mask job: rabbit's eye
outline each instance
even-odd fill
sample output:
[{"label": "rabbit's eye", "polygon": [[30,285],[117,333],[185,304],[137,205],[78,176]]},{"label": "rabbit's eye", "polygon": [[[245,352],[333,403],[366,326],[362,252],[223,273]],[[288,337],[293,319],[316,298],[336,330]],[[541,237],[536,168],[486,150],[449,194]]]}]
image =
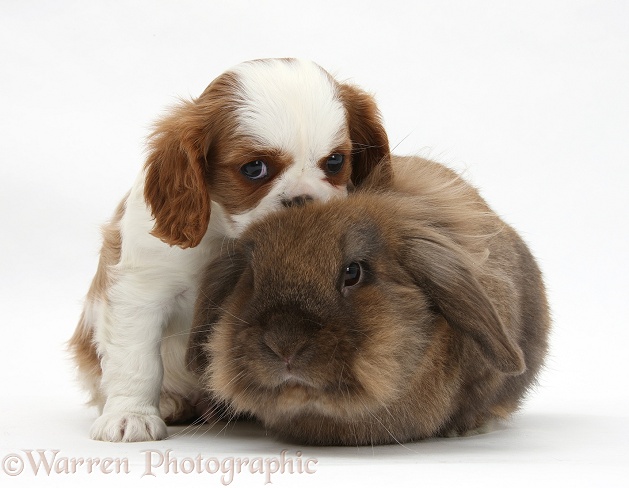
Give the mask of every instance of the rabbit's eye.
[{"label": "rabbit's eye", "polygon": [[352,262],[345,268],[344,273],[344,288],[351,287],[359,283],[361,277],[362,269],[360,263]]}]

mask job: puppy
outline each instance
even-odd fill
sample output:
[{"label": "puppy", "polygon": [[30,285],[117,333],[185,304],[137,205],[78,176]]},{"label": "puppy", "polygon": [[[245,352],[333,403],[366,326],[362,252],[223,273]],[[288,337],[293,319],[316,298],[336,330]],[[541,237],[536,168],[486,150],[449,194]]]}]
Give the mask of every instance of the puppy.
[{"label": "puppy", "polygon": [[185,365],[186,348],[200,277],[208,261],[219,253],[224,239],[237,237],[248,224],[277,209],[316,200],[324,201],[347,195],[349,189],[360,184],[374,168],[390,165],[388,140],[373,98],[360,89],[339,82],[315,63],[292,59],[270,59],[245,62],[217,77],[197,99],[182,102],[157,124],[149,140],[149,152],[146,164],[103,232],[104,236],[100,260],[77,327],[68,345],[78,366],[80,379],[91,394],[91,402],[101,411],[89,434],[94,439],[108,441],[149,441],[166,437],[166,423],[191,421],[199,403],[198,379]]}]

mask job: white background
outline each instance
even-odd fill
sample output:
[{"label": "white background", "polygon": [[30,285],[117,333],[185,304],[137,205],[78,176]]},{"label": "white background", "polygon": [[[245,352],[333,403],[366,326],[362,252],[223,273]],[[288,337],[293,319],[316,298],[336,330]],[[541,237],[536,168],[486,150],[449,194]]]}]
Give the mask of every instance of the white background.
[{"label": "white background", "polygon": [[[73,381],[73,370],[63,348],[74,328],[97,261],[100,225],[107,219],[143,164],[144,139],[152,121],[179,98],[197,96],[216,75],[240,61],[262,57],[296,56],[313,59],[340,78],[359,84],[376,96],[396,153],[427,155],[465,173],[502,217],[521,231],[544,269],[554,320],[552,347],[541,383],[512,422],[485,436],[373,448],[301,448],[302,458],[317,458],[316,474],[272,476],[274,486],[347,484],[346,478],[363,485],[450,486],[457,481],[472,486],[629,486],[628,301],[629,183],[629,1],[289,1],[60,1],[0,0],[0,459],[16,453],[27,463],[22,474],[11,478],[0,467],[0,485],[64,485],[103,482],[137,486],[176,484],[220,486],[219,475],[165,474],[144,477],[144,449],[171,450],[174,457],[274,457],[284,448],[296,460],[298,447],[278,441],[255,425],[194,430],[159,443],[118,445],[89,441],[87,433],[96,412],[81,405],[86,398]],[[33,475],[23,449],[60,449],[59,457],[122,457],[130,461],[131,474],[71,474]],[[263,476],[242,473],[231,485],[265,486]]]}]

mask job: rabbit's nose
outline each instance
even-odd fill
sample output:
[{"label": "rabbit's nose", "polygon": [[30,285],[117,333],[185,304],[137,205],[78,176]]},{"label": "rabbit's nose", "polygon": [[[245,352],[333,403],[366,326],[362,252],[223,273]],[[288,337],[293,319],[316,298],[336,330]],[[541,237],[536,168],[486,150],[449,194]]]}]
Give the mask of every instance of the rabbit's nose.
[{"label": "rabbit's nose", "polygon": [[268,332],[263,335],[262,342],[266,348],[271,357],[274,357],[276,362],[279,359],[283,364],[287,371],[291,371],[295,367],[295,363],[299,362],[300,356],[304,349],[306,348],[307,342],[304,338],[299,339],[295,338],[290,339],[285,337],[278,337],[278,335],[272,332]]},{"label": "rabbit's nose", "polygon": [[278,344],[278,342],[265,338],[264,343],[273,354],[283,362],[287,370],[290,371],[294,364],[295,360],[303,346],[303,344]]},{"label": "rabbit's nose", "polygon": [[281,202],[285,207],[304,206],[308,203],[315,201],[313,197],[309,195],[299,195],[289,199],[283,199]]}]

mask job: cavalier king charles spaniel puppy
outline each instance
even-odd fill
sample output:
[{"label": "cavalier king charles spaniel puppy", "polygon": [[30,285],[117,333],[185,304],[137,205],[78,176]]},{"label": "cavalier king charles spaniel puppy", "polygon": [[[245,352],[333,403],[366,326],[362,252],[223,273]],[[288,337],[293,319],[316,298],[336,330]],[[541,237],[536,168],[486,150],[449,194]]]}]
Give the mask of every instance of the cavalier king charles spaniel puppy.
[{"label": "cavalier king charles spaniel puppy", "polygon": [[151,441],[166,437],[166,423],[182,423],[198,417],[200,408],[198,378],[186,367],[185,358],[199,280],[206,264],[233,238],[238,236],[251,222],[280,207],[345,196],[355,186],[359,185],[377,165],[390,165],[389,143],[373,98],[357,87],[339,82],[315,63],[293,59],[270,59],[245,62],[217,77],[197,99],[182,102],[159,121],[149,139],[149,151],[145,166],[104,229],[99,263],[75,332],[69,342],[82,382],[91,394],[91,402],[101,410],[89,433],[93,439],[108,441]]}]

